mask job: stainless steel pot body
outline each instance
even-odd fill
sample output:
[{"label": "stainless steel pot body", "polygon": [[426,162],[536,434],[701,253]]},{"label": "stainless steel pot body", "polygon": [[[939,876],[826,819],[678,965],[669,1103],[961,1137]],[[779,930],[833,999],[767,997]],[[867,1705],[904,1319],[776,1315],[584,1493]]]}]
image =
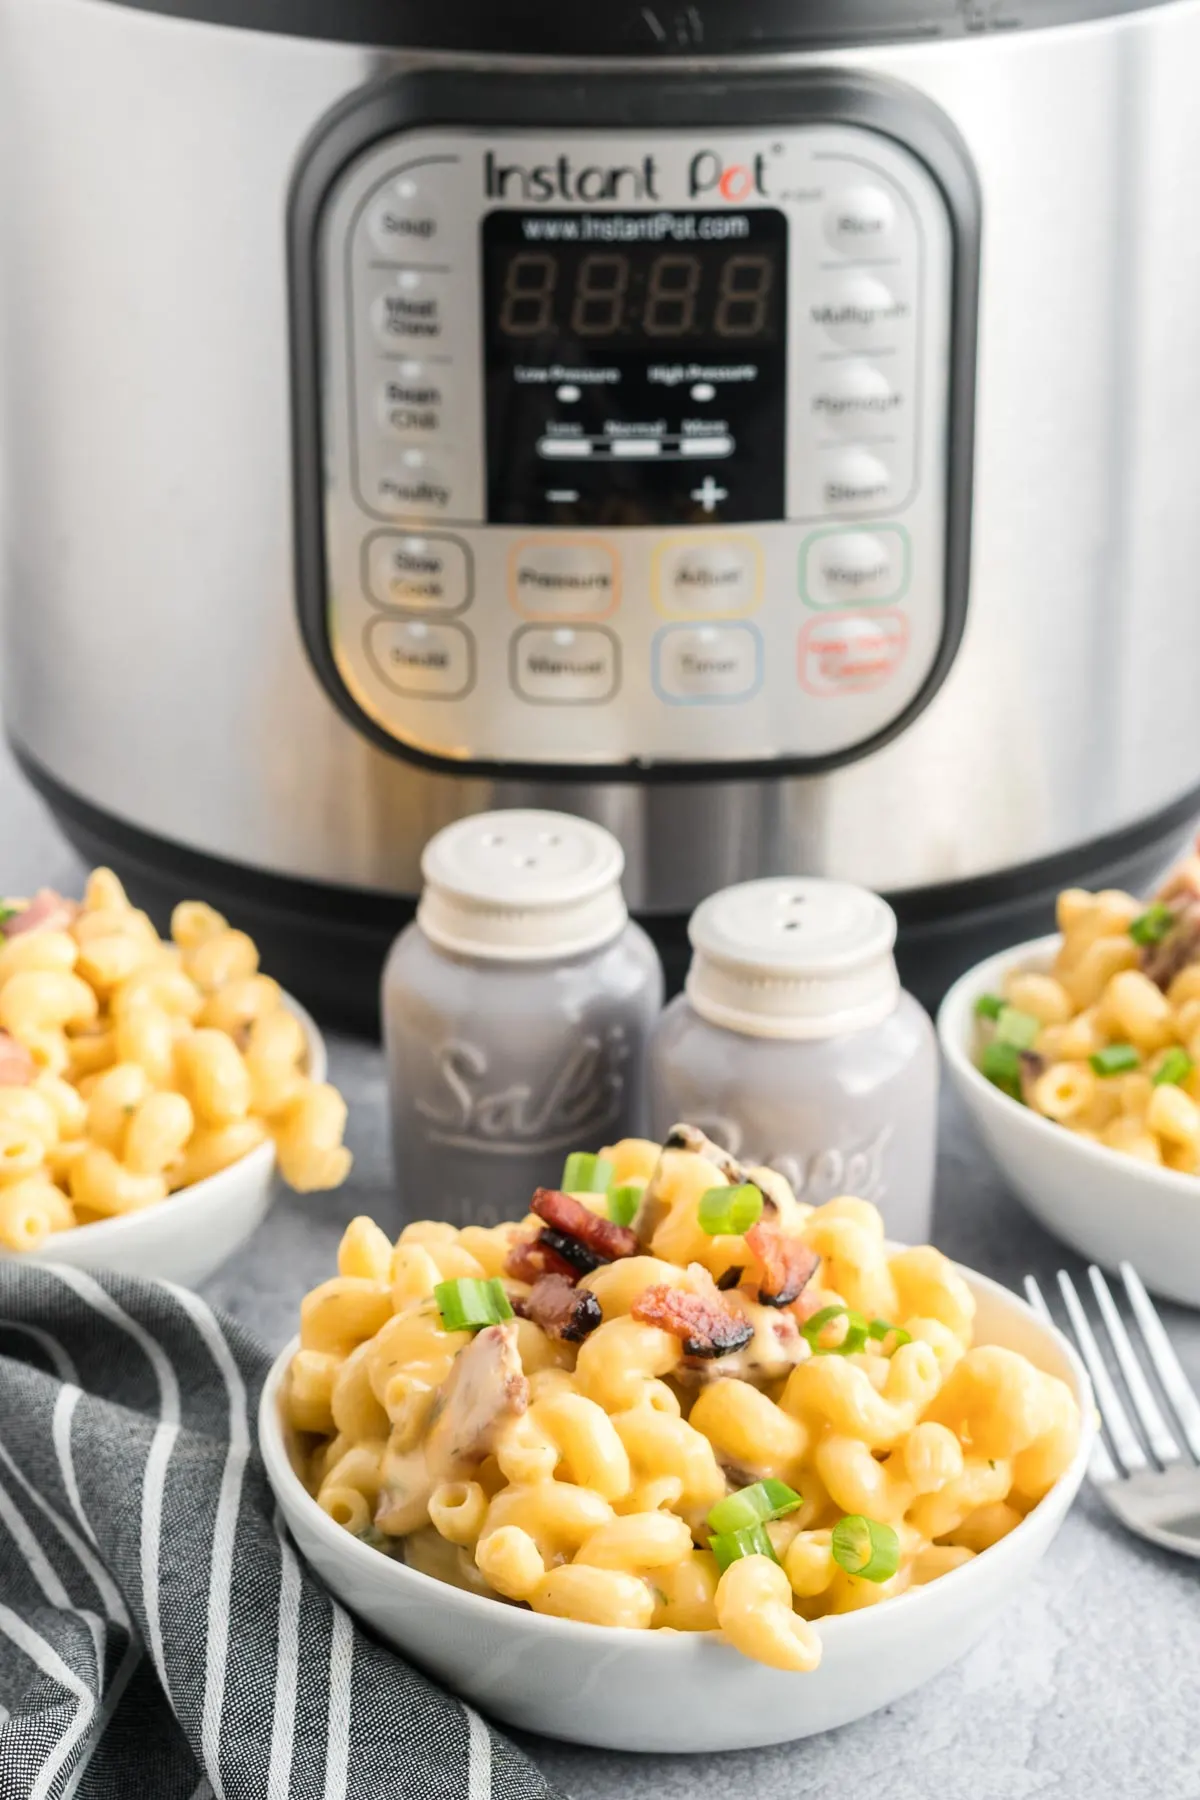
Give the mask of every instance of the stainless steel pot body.
[{"label": "stainless steel pot body", "polygon": [[[433,830],[466,811],[513,803],[580,810],[613,828],[627,849],[630,899],[645,912],[680,912],[723,882],[800,869],[901,892],[986,875],[1122,831],[1200,785],[1197,427],[1200,409],[1200,116],[1192,90],[1200,55],[1200,5],[1193,0],[1074,26],[765,63],[776,76],[817,61],[889,75],[936,102],[964,136],[981,182],[984,217],[970,603],[962,645],[944,687],[906,733],[869,758],[817,777],[679,784],[492,781],[426,772],[370,745],[328,702],[301,648],[294,604],[284,215],[299,147],[328,109],[366,82],[415,59],[365,48],[217,27],[89,0],[0,0],[0,237],[5,720],[19,747],[70,794],[143,832],[265,872],[392,895],[415,891],[420,848]],[[523,62],[511,80],[537,81],[538,64]]]}]

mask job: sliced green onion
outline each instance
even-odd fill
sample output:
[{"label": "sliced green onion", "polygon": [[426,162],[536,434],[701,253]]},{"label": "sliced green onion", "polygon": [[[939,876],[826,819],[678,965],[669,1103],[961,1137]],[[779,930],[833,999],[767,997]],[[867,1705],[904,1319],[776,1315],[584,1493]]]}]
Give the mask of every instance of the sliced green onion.
[{"label": "sliced green onion", "polygon": [[501,1279],[457,1278],[437,1284],[432,1293],[446,1330],[474,1330],[502,1322],[514,1316]]},{"label": "sliced green onion", "polygon": [[896,1574],[900,1559],[899,1536],[891,1526],[860,1515],[842,1517],[832,1531],[831,1552],[834,1559],[845,1572],[856,1577],[879,1583],[886,1581]]},{"label": "sliced green onion", "polygon": [[1108,1077],[1136,1069],[1140,1066],[1141,1059],[1139,1053],[1134,1046],[1127,1044],[1114,1044],[1101,1049],[1089,1057],[1090,1066],[1097,1075]]},{"label": "sliced green onion", "polygon": [[1152,1078],[1152,1085],[1178,1085],[1185,1081],[1192,1072],[1195,1066],[1189,1054],[1182,1047],[1175,1046],[1167,1051]]},{"label": "sliced green onion", "polygon": [[0,926],[17,916],[23,909],[6,901],[0,901]]},{"label": "sliced green onion", "polygon": [[786,1484],[776,1479],[767,1479],[741,1489],[716,1504],[707,1515],[707,1523],[714,1533],[723,1535],[749,1529],[792,1512],[802,1504],[802,1497]]},{"label": "sliced green onion", "polygon": [[894,1335],[893,1351],[912,1341],[911,1335],[905,1328],[894,1325],[884,1319],[876,1318],[871,1321],[868,1327],[868,1335],[872,1340],[883,1341],[890,1335]]},{"label": "sliced green onion", "polygon": [[700,1198],[698,1209],[698,1222],[702,1231],[711,1236],[724,1235],[742,1235],[758,1221],[763,1211],[763,1195],[755,1185],[747,1183],[731,1187],[727,1186],[709,1189]]},{"label": "sliced green onion", "polygon": [[607,1191],[613,1179],[615,1171],[612,1163],[596,1155],[576,1152],[569,1155],[566,1160],[561,1181],[561,1191],[568,1193],[602,1193]]},{"label": "sliced green onion", "polygon": [[[855,1354],[864,1348],[870,1334],[870,1328],[866,1319],[859,1313],[839,1304],[834,1304],[822,1309],[801,1326],[802,1334],[815,1354]],[[839,1317],[845,1317],[847,1324],[843,1337],[838,1343],[831,1345],[822,1344],[819,1340],[826,1326]]]},{"label": "sliced green onion", "polygon": [[1021,1052],[1013,1045],[994,1040],[984,1048],[980,1058],[980,1069],[987,1080],[1015,1098],[1020,1099]]},{"label": "sliced green onion", "polygon": [[1005,1006],[1004,1000],[999,996],[985,993],[977,998],[974,1008],[975,1016],[979,1018],[996,1021]]},{"label": "sliced green onion", "polygon": [[642,1187],[636,1184],[622,1184],[609,1187],[607,1195],[607,1213],[610,1221],[620,1226],[629,1226],[636,1214],[641,1203],[644,1191]]},{"label": "sliced green onion", "polygon": [[763,1524],[759,1523],[750,1527],[712,1536],[709,1541],[709,1547],[716,1559],[722,1573],[734,1562],[744,1557],[761,1554],[772,1561],[778,1561],[772,1544]]},{"label": "sliced green onion", "polygon": [[1011,1046],[1019,1051],[1032,1047],[1042,1028],[1041,1022],[1033,1015],[1005,1005],[998,1016],[996,1028],[996,1042]]},{"label": "sliced green onion", "polygon": [[1133,920],[1129,927],[1129,935],[1138,945],[1147,947],[1160,944],[1175,925],[1175,915],[1163,901],[1154,901],[1149,908]]}]

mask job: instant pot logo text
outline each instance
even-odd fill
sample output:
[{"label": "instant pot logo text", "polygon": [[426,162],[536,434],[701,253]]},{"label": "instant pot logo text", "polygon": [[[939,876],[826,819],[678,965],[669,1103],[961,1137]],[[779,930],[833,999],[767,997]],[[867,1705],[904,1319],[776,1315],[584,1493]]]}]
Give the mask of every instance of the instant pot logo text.
[{"label": "instant pot logo text", "polygon": [[486,152],[484,162],[485,191],[489,198],[529,201],[577,200],[587,202],[606,200],[659,200],[658,166],[654,155],[646,155],[636,162],[618,165],[577,165],[565,154],[551,161],[528,166],[518,163],[500,163],[491,151]]},{"label": "instant pot logo text", "polygon": [[[696,152],[688,165],[688,198],[715,197],[731,203],[743,203],[755,195],[767,197],[766,175],[769,156],[764,152],[756,153],[748,162],[727,163],[715,150],[706,149]],[[773,147],[773,152],[778,154],[778,147]]]}]

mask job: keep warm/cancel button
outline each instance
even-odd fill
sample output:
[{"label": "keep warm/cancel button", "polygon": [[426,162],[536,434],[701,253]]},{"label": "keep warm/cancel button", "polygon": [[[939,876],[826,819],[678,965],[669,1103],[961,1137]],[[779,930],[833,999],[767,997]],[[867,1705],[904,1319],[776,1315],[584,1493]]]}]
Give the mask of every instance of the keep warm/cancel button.
[{"label": "keep warm/cancel button", "polygon": [[530,626],[515,632],[511,648],[512,685],[524,700],[546,704],[597,704],[611,699],[619,683],[619,650],[616,638],[607,629],[571,627],[541,628]]}]

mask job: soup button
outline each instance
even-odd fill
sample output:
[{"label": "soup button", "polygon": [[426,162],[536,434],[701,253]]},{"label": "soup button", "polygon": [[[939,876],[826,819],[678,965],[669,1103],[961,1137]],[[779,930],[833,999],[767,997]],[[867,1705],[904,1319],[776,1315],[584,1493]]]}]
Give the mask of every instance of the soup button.
[{"label": "soup button", "polygon": [[908,646],[908,622],[902,613],[894,611],[868,614],[839,614],[813,620],[800,632],[798,677],[801,687],[810,694],[825,697],[866,692],[884,685],[903,662]]},{"label": "soup button", "polygon": [[754,695],[762,679],[762,644],[758,632],[749,625],[706,626],[664,628],[657,633],[654,644],[654,685],[660,698],[672,704],[698,704],[742,701]]}]

